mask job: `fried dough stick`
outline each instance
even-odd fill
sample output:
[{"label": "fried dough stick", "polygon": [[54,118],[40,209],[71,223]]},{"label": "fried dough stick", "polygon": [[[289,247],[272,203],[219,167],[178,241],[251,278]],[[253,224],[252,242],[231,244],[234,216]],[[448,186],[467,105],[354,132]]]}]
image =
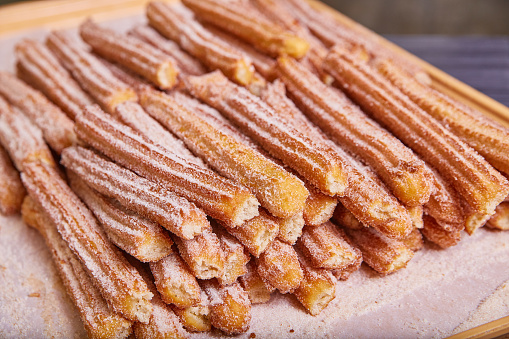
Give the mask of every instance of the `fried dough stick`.
[{"label": "fried dough stick", "polygon": [[88,207],[100,223],[111,242],[131,255],[142,262],[148,262],[157,261],[166,256],[171,252],[171,246],[173,243],[171,239],[161,226],[135,213],[124,208],[119,204],[103,196],[85,184],[77,175],[72,172],[68,172],[68,178],[72,189]]},{"label": "fried dough stick", "polygon": [[430,173],[421,160],[408,148],[401,142],[369,118],[345,96],[342,96],[323,83],[314,75],[294,60],[287,58],[279,58],[278,64],[281,77],[292,97],[297,104],[312,122],[318,126],[336,143],[361,159],[374,169],[395,196],[404,204],[410,206],[422,205],[428,200],[431,192]]},{"label": "fried dough stick", "polygon": [[93,151],[80,147],[70,147],[63,152],[61,163],[70,171],[74,173],[89,186],[98,192],[110,198],[115,199],[126,208],[132,210],[164,227],[180,237],[191,239],[210,226],[205,214],[193,204],[183,198],[178,196],[160,185],[138,176],[132,172],[102,157]]},{"label": "fried dough stick", "polygon": [[180,4],[171,4],[153,1],[148,4],[146,13],[150,26],[154,27],[157,31],[167,38],[176,42],[187,52],[199,60],[210,69],[219,69],[227,76],[234,81],[242,85],[247,85],[252,81],[254,69],[250,60],[237,50],[229,46],[209,32],[199,23],[194,20],[192,13]]},{"label": "fried dough stick", "polygon": [[137,101],[136,93],[127,85],[113,76],[110,70],[93,55],[75,42],[67,32],[61,31],[54,31],[47,36],[46,44],[49,48],[57,57],[66,69],[71,73],[73,77],[88,94],[107,111],[112,112],[115,108],[117,104],[127,101]]},{"label": "fried dough stick", "polygon": [[191,201],[204,210],[210,216],[228,223],[235,228],[258,214],[258,201],[247,188],[193,163],[143,137],[127,126],[120,123],[102,111],[96,106],[89,106],[78,118],[76,122],[77,133],[81,140],[97,149],[115,161],[144,177],[167,187],[177,194]]},{"label": "fried dough stick", "polygon": [[256,11],[249,10],[249,5],[246,9],[246,4],[216,0],[183,0],[184,5],[190,8],[195,13],[197,17],[235,35],[256,47],[258,49],[272,56],[289,55],[296,58],[300,58],[304,56],[309,48],[309,44],[303,39],[266,19],[260,15],[256,15]]},{"label": "fried dough stick", "polygon": [[118,338],[127,338],[131,332],[132,322],[111,310],[78,258],[71,250],[68,245],[62,238],[55,225],[31,197],[27,196],[23,202],[22,211],[22,216],[25,223],[39,231],[45,240],[46,244],[52,255],[53,261],[58,273],[64,284],[67,293],[77,308],[88,336],[95,339]]},{"label": "fried dough stick", "polygon": [[[26,193],[20,179],[19,172],[14,167],[8,154],[4,148],[0,146],[0,212],[4,215],[10,215],[19,213]],[[0,124],[2,120],[0,117]]]},{"label": "fried dough stick", "polygon": [[254,192],[263,207],[276,216],[286,218],[302,212],[308,193],[303,183],[297,178],[252,148],[238,141],[209,122],[212,117],[208,118],[201,112],[195,112],[185,107],[166,94],[153,91],[145,91],[139,96],[142,105],[149,114],[185,142],[188,148],[198,155],[221,174],[244,185]]},{"label": "fried dough stick", "polygon": [[509,202],[502,202],[496,209],[495,214],[488,220],[487,225],[489,227],[501,230],[509,230]]},{"label": "fried dough stick", "polygon": [[103,296],[113,310],[121,313],[130,320],[148,323],[152,309],[150,301],[153,295],[137,271],[129,264],[118,250],[108,241],[91,213],[60,177],[55,168],[39,162],[33,162],[26,165],[22,174],[22,180],[30,196],[44,211],[51,222],[55,224],[59,233],[82,263]]},{"label": "fried dough stick", "polygon": [[[332,74],[339,83],[341,87],[378,121],[383,124],[404,142],[413,149],[451,183],[480,219],[486,219],[493,214],[496,207],[509,193],[509,181],[497,171],[476,152],[425,112],[395,87],[364,62],[358,60],[353,56],[343,46],[336,46],[329,54],[324,64],[326,70]],[[474,232],[476,228],[466,229],[470,234]]]},{"label": "fried dough stick", "polygon": [[171,57],[149,44],[129,36],[121,34],[109,29],[101,27],[89,19],[80,25],[79,31],[82,38],[85,42],[91,46],[93,51],[105,58],[121,65],[150,81],[161,89],[170,89],[176,85],[178,70],[175,60]]},{"label": "fried dough stick", "polygon": [[16,45],[17,67],[17,73],[20,78],[35,88],[39,90],[58,106],[73,120],[81,111],[84,107],[93,103],[92,99],[80,88],[79,84],[75,81],[64,67],[60,64],[58,60],[44,44],[33,40],[26,39]]},{"label": "fried dough stick", "polygon": [[48,144],[56,153],[60,154],[64,148],[72,145],[76,140],[76,136],[73,127],[74,125],[71,119],[56,106],[47,99],[43,94],[29,86],[12,74],[5,72],[0,72],[0,94],[12,105],[20,109],[42,132],[44,138]]}]

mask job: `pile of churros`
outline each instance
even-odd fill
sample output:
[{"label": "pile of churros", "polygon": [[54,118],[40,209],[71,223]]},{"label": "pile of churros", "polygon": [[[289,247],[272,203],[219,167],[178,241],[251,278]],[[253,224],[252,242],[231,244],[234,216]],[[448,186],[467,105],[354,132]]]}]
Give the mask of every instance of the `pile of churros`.
[{"label": "pile of churros", "polygon": [[509,230],[509,130],[431,87],[429,78],[423,70],[386,47],[376,35],[360,27],[346,25],[302,0],[184,0],[180,3],[150,2],[146,9],[147,24],[120,33],[88,20],[79,26],[79,38],[66,31],[53,31],[43,41],[25,40],[16,45],[16,74],[0,72],[0,209],[3,214],[21,213],[24,221],[43,235],[62,280],[79,313],[90,338],[125,338],[133,333],[138,338],[182,338],[216,328],[228,335],[243,333],[249,328],[252,304],[269,302],[272,293],[292,294],[310,315],[317,315],[334,299],[336,286],[360,268],[362,261],[382,276],[403,269],[426,240],[443,249],[457,244],[463,235],[484,226],[501,230]]}]

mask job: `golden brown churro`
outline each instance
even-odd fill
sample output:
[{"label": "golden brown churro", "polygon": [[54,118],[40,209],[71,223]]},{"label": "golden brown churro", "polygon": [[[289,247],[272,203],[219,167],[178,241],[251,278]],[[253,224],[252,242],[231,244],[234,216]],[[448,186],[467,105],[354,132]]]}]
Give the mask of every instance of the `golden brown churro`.
[{"label": "golden brown churro", "polygon": [[89,19],[80,25],[80,34],[83,40],[92,47],[92,50],[96,53],[107,59],[117,63],[129,69],[144,78],[149,80],[161,89],[169,89],[175,86],[178,73],[177,65],[174,59],[153,46],[145,42],[126,35],[121,34],[109,29],[101,27]]},{"label": "golden brown churro", "polygon": [[217,38],[208,31],[199,23],[194,19],[192,13],[180,4],[171,4],[153,1],[148,4],[147,9],[147,17],[150,25],[167,38],[176,42],[187,52],[198,59],[204,64],[211,69],[219,69],[227,76],[234,81],[242,85],[248,85],[252,80],[254,69],[249,59],[237,50],[229,46]]},{"label": "golden brown churro", "polygon": [[73,76],[87,93],[106,110],[113,111],[116,105],[125,101],[137,101],[136,93],[124,83],[116,78],[105,65],[81,46],[77,44],[67,32],[61,31],[55,31],[47,36],[46,44],[50,49],[58,58],[63,65]]},{"label": "golden brown churro", "polygon": [[346,96],[342,96],[324,84],[314,75],[294,60],[287,58],[279,58],[278,63],[281,77],[292,97],[311,121],[317,125],[333,140],[339,145],[359,157],[373,168],[396,197],[403,203],[410,206],[421,205],[427,201],[431,192],[430,174],[422,160],[418,159],[413,152],[385,130],[371,120],[355,105]]},{"label": "golden brown churro", "polygon": [[155,284],[164,302],[168,304],[173,304],[177,307],[181,308],[185,308],[197,305],[200,301],[200,297],[201,289],[196,279],[190,271],[180,256],[176,251],[171,251],[169,255],[159,261],[150,263],[150,268],[155,280]]},{"label": "golden brown churro", "polygon": [[495,211],[495,214],[488,220],[487,225],[489,227],[501,230],[509,230],[509,202],[503,202],[499,205],[498,205]]},{"label": "golden brown churro", "polygon": [[[399,240],[403,243],[411,250],[415,252],[421,249],[424,245],[422,234],[421,235],[420,229],[416,228],[414,228],[410,234],[406,238]],[[421,229],[425,226],[423,221],[423,226]],[[422,216],[421,219],[423,219]]]},{"label": "golden brown churro", "polygon": [[69,170],[73,172],[89,186],[98,192],[108,197],[116,200],[123,206],[161,225],[179,237],[190,239],[206,229],[211,227],[204,213],[193,204],[183,198],[178,196],[162,186],[138,176],[134,173],[102,157],[93,151],[80,147],[70,147],[63,152],[61,163]]},{"label": "golden brown churro", "polygon": [[248,293],[250,300],[252,304],[263,303],[267,303],[270,299],[272,290],[268,288],[257,272],[255,260],[251,260],[246,266],[247,270],[246,274],[245,274],[239,278],[239,281],[244,290]]},{"label": "golden brown churro", "polygon": [[91,98],[81,89],[79,85],[44,44],[33,40],[26,39],[16,45],[17,67],[18,76],[26,82],[43,93],[58,106],[73,120],[81,111],[86,106],[93,103]]},{"label": "golden brown churro", "polygon": [[319,141],[317,142],[293,127],[279,117],[271,107],[245,89],[231,82],[218,71],[201,77],[188,77],[187,82],[187,87],[193,95],[218,110],[247,135],[264,147],[271,155],[279,159],[297,172],[308,181],[314,184],[323,192],[330,195],[343,194],[347,186],[348,178],[344,169],[345,165],[338,159],[330,155]]},{"label": "golden brown churro", "polygon": [[73,130],[73,122],[56,106],[52,103],[40,92],[32,88],[16,77],[12,74],[5,72],[0,72],[0,95],[3,95],[7,101],[21,110],[42,132],[44,138],[51,148],[56,152],[60,154],[64,148],[72,145],[76,140],[76,136]]},{"label": "golden brown churro", "polygon": [[[0,213],[6,215],[10,215],[19,213],[26,193],[20,179],[19,172],[14,167],[8,154],[4,148],[0,146]],[[0,115],[3,114],[0,108]],[[0,117],[0,124],[2,120]]]},{"label": "golden brown churro", "polygon": [[[392,132],[413,149],[442,175],[453,184],[455,188],[475,212],[480,215],[479,220],[494,213],[495,207],[509,194],[509,182],[477,153],[426,113],[395,87],[365,63],[355,59],[341,46],[336,46],[329,54],[324,64],[326,69],[334,76],[344,90],[351,96],[375,118],[389,128]],[[471,234],[476,228],[471,227],[466,229]]]},{"label": "golden brown churro", "polygon": [[233,283],[247,272],[246,265],[249,261],[251,256],[248,253],[244,246],[224,228],[217,224],[213,224],[213,231],[218,236],[224,256],[224,267],[222,275],[218,277],[218,282],[222,285],[229,285]]},{"label": "golden brown churro", "polygon": [[53,261],[59,275],[63,282],[67,293],[76,306],[78,310],[88,336],[95,339],[118,338],[126,338],[131,332],[132,322],[126,319],[112,310],[101,295],[100,290],[95,286],[93,281],[89,276],[86,269],[59,234],[55,225],[32,198],[27,196],[23,202],[22,211],[23,221],[28,225],[38,230],[45,240],[46,244],[52,255]]},{"label": "golden brown churro", "polygon": [[247,189],[211,171],[196,165],[141,136],[130,128],[120,123],[100,110],[97,106],[89,106],[78,118],[76,124],[77,134],[81,139],[117,162],[145,177],[169,188],[177,194],[193,202],[205,211],[208,215],[228,223],[235,228],[258,214],[258,201]]},{"label": "golden brown churro", "polygon": [[442,248],[447,248],[456,245],[461,239],[461,235],[460,230],[456,229],[447,230],[436,222],[431,216],[425,215],[423,219],[423,228],[421,231],[425,238],[435,244]]},{"label": "golden brown churro", "polygon": [[223,175],[247,187],[256,195],[262,206],[278,217],[290,217],[302,211],[308,192],[300,180],[252,148],[243,144],[209,123],[204,115],[195,113],[178,103],[166,94],[153,91],[145,91],[139,95],[141,103],[147,112],[186,143],[187,147],[206,161],[213,168]]},{"label": "golden brown churro", "polygon": [[150,301],[153,295],[137,271],[127,262],[123,256],[106,238],[92,214],[66,184],[54,168],[39,162],[31,162],[26,165],[22,174],[22,180],[28,193],[47,215],[74,253],[80,260],[105,299],[113,310],[121,313],[127,318],[134,321],[148,322],[152,309]]},{"label": "golden brown churro", "polygon": [[83,182],[77,175],[72,172],[68,172],[68,178],[72,189],[87,206],[95,216],[100,223],[111,242],[140,261],[145,262],[157,261],[166,256],[171,252],[171,246],[173,243],[171,239],[161,226],[130,211],[124,208],[117,202],[108,199],[92,189]]},{"label": "golden brown churro", "polygon": [[306,200],[303,213],[303,217],[306,225],[316,226],[322,224],[326,222],[331,218],[338,203],[337,198],[331,197],[324,194],[320,192],[315,188],[307,187],[310,193],[309,197]]},{"label": "golden brown churro", "polygon": [[217,281],[213,280],[202,281],[202,287],[208,296],[210,304],[210,323],[215,327],[230,335],[243,333],[247,331],[249,327],[251,318],[251,304],[247,292],[236,282],[228,286],[220,286]]},{"label": "golden brown churro", "polygon": [[183,325],[188,331],[195,332],[206,332],[211,330],[210,311],[210,303],[207,296],[203,290],[200,295],[200,300],[197,305],[184,308],[180,308],[174,307],[173,309],[175,313],[179,316],[180,320]]},{"label": "golden brown churro", "polygon": [[129,35],[146,42],[159,49],[166,54],[172,57],[177,63],[179,69],[184,73],[190,75],[201,75],[207,72],[204,67],[199,61],[182,50],[177,43],[174,42],[165,38],[152,28],[148,26],[142,26],[140,25],[130,30]]},{"label": "golden brown churro", "polygon": [[9,155],[13,163],[18,171],[22,172],[26,163],[34,161],[39,161],[44,162],[52,166],[56,166],[50,150],[44,141],[42,134],[39,128],[32,123],[23,113],[16,108],[11,106],[0,95],[0,142]]},{"label": "golden brown churro", "polygon": [[271,288],[276,288],[282,293],[291,293],[297,288],[298,288],[303,278],[303,272],[300,266],[298,256],[292,246],[276,239],[271,244],[266,251],[262,253],[257,260],[256,258],[257,272],[264,282]]},{"label": "golden brown churro", "polygon": [[297,58],[303,57],[309,49],[309,44],[303,39],[266,19],[260,15],[256,15],[255,11],[250,10],[246,10],[246,4],[212,0],[183,0],[184,5],[190,8],[200,19],[219,27],[255,46],[257,49],[273,56],[288,55]]},{"label": "golden brown churro", "polygon": [[277,238],[282,241],[288,244],[293,245],[302,234],[302,230],[305,225],[305,221],[303,215],[304,214],[296,214],[295,216],[288,218],[277,218],[275,219],[279,226],[279,232]]},{"label": "golden brown churro", "polygon": [[421,108],[436,119],[444,126],[458,136],[478,152],[489,162],[496,168],[504,173],[509,174],[509,154],[507,151],[509,148],[509,130],[492,120],[487,118],[480,113],[473,110],[459,103],[439,92],[423,84],[417,80],[410,74],[390,61],[386,60],[380,62],[376,65],[379,72]]}]

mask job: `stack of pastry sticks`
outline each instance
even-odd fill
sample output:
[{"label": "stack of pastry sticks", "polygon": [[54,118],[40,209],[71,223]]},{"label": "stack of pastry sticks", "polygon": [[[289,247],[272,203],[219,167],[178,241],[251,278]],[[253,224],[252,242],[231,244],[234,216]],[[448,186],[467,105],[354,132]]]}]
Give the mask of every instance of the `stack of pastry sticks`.
[{"label": "stack of pastry sticks", "polygon": [[209,331],[213,327],[232,335],[248,330],[252,304],[268,302],[273,291],[292,294],[312,316],[320,313],[335,296],[336,281],[346,279],[364,263],[384,276],[405,267],[425,239],[443,248],[457,244],[464,230],[470,234],[483,225],[508,230],[509,130],[430,87],[424,71],[385,48],[369,31],[346,25],[298,0],[273,1],[184,0],[180,3],[151,2],[147,7],[147,26],[137,26],[122,34],[87,21],[78,28],[82,41],[64,30],[50,33],[44,43],[25,39],[16,46],[17,75],[0,72],[0,127],[1,213],[21,212],[25,221],[43,235],[68,292],[78,308],[90,338],[126,337],[133,331],[136,337],[187,337],[188,332]]}]

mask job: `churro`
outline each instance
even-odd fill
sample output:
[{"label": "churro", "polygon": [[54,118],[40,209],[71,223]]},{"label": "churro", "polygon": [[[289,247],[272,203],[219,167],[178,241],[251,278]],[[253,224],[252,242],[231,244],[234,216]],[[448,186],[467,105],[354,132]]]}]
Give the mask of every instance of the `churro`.
[{"label": "churro", "polygon": [[348,178],[345,172],[345,164],[325,150],[323,144],[310,138],[284,121],[270,106],[247,90],[232,83],[218,71],[201,77],[187,77],[187,87],[193,95],[218,110],[247,135],[264,147],[271,155],[279,159],[297,172],[323,192],[330,195],[342,195],[346,189]]},{"label": "churro", "polygon": [[222,249],[221,244],[216,234],[210,229],[206,229],[200,234],[189,240],[177,238],[174,239],[182,258],[187,264],[194,275],[199,279],[210,279],[223,276],[225,262],[225,256]]},{"label": "churro", "polygon": [[[363,62],[355,59],[341,46],[336,46],[329,54],[324,64],[326,70],[332,74],[343,89],[359,103],[368,112],[414,150],[450,182],[475,212],[482,216],[488,216],[494,213],[495,207],[509,194],[509,182],[476,152],[416,105],[389,82]],[[473,227],[466,230],[471,233],[476,229]]]},{"label": "churro", "polygon": [[384,275],[392,273],[406,266],[413,256],[414,254],[403,242],[386,237],[379,232],[372,228],[363,228],[358,230],[346,229],[346,233],[349,235],[356,247],[358,247],[362,253],[363,261],[376,271]]},{"label": "churro", "polygon": [[120,313],[130,320],[148,323],[152,310],[150,300],[153,296],[137,271],[129,264],[118,250],[108,241],[91,213],[60,177],[56,169],[40,162],[27,163],[21,176],[28,193],[47,215],[62,237],[82,263],[103,296],[113,310]]},{"label": "churro", "polygon": [[339,280],[343,281],[348,280],[351,275],[352,274],[357,271],[358,271],[363,261],[363,259],[361,255],[357,260],[353,262],[349,265],[341,269],[337,269],[331,270],[332,274]]},{"label": "churro", "polygon": [[260,15],[256,15],[256,11],[249,10],[249,3],[242,3],[228,2],[217,0],[183,0],[184,5],[188,7],[202,20],[212,24],[242,39],[251,44],[261,51],[272,56],[288,55],[292,57],[299,58],[303,57],[309,49],[308,42],[280,26],[273,23]]},{"label": "churro", "polygon": [[250,260],[246,266],[247,272],[243,276],[239,277],[239,281],[244,290],[248,293],[250,300],[252,304],[265,303],[270,300],[272,290],[268,288],[257,272],[255,260]]},{"label": "churro", "polygon": [[346,227],[350,229],[360,229],[367,226],[363,225],[363,223],[357,219],[353,213],[346,208],[343,204],[339,203],[336,208],[333,214],[332,219],[336,224]]},{"label": "churro", "polygon": [[[113,76],[122,82],[133,90],[137,93],[142,89],[147,88],[156,89],[151,83],[140,76],[129,70],[119,65],[102,58],[97,59],[110,71]],[[138,101],[136,96],[136,100],[129,101],[131,100],[120,102],[121,103],[130,102],[134,102]],[[108,110],[109,113],[112,113],[113,111]],[[116,105],[113,107],[116,108]]]},{"label": "churro", "polygon": [[16,77],[12,74],[5,72],[0,72],[0,94],[12,105],[18,108],[41,130],[44,138],[50,147],[56,152],[60,154],[64,148],[72,145],[76,140],[76,136],[73,130],[73,123],[71,119],[56,106],[52,103],[40,92],[32,88]]},{"label": "churro", "polygon": [[201,166],[205,166],[202,160],[191,153],[182,141],[176,137],[163,127],[142,108],[139,104],[132,102],[126,102],[118,105],[112,115],[122,122],[147,138],[171,151],[196,164]]},{"label": "churro", "polygon": [[168,187],[177,194],[193,202],[211,216],[228,223],[235,228],[258,214],[258,201],[248,189],[202,167],[196,165],[141,136],[130,128],[120,123],[100,110],[98,106],[88,106],[76,121],[76,128],[78,136],[87,143],[122,165],[149,179]]},{"label": "churro", "polygon": [[328,222],[318,226],[313,227],[307,226],[305,227],[302,235],[297,242],[297,247],[304,256],[310,262],[313,267],[328,269],[343,269],[358,260],[362,256],[359,250],[352,246],[346,238],[346,234],[334,224]]},{"label": "churro", "polygon": [[44,162],[52,166],[56,166],[51,152],[43,139],[42,133],[38,127],[36,126],[20,111],[17,108],[13,107],[0,96],[0,142],[9,155],[16,169],[21,172],[23,171],[26,163],[37,161]]},{"label": "churro", "polygon": [[174,59],[153,46],[145,42],[127,35],[121,34],[109,29],[101,27],[89,19],[80,25],[80,34],[82,38],[87,44],[91,46],[93,51],[98,54],[107,59],[117,63],[129,69],[144,78],[149,80],[161,89],[169,89],[175,86],[178,73],[177,65]]},{"label": "churro", "polygon": [[160,294],[163,301],[168,304],[172,304],[179,308],[185,308],[197,305],[200,301],[200,297],[201,289],[196,279],[184,262],[180,256],[176,251],[171,251],[168,255],[159,261],[150,263],[150,269],[154,277],[156,287]]},{"label": "churro", "polygon": [[458,136],[470,146],[480,153],[486,160],[496,168],[504,173],[509,174],[509,155],[507,151],[509,148],[509,129],[484,116],[480,113],[473,110],[457,102],[443,94],[420,82],[407,72],[390,61],[386,60],[377,63],[376,66],[380,73],[422,109],[439,121],[442,125]]},{"label": "churro", "polygon": [[140,25],[135,27],[129,31],[129,35],[146,42],[159,49],[164,53],[172,57],[177,63],[178,67],[184,74],[191,75],[200,75],[206,73],[206,70],[202,64],[196,59],[181,49],[178,44],[173,41],[167,39],[161,35],[155,30],[148,26],[144,26]]},{"label": "churro", "polygon": [[317,315],[335,298],[336,284],[336,280],[331,271],[321,268],[316,268],[307,260],[305,256],[300,255],[299,258],[301,267],[303,271],[303,278],[298,288],[293,293],[308,312],[313,316]]},{"label": "churro", "polygon": [[279,232],[277,238],[282,241],[288,244],[293,245],[302,234],[302,230],[305,225],[305,221],[303,215],[303,213],[299,213],[289,218],[277,218],[275,219],[279,226]]},{"label": "churro", "polygon": [[294,60],[287,58],[279,58],[278,63],[281,79],[285,84],[292,97],[309,119],[318,126],[333,140],[339,145],[359,157],[373,168],[396,197],[403,203],[410,206],[421,205],[427,201],[431,192],[430,174],[423,161],[417,158],[415,154],[400,141],[367,117],[364,113],[345,96],[342,96],[320,81],[317,77]]},{"label": "churro", "polygon": [[497,229],[502,230],[509,230],[509,202],[503,202],[499,205],[498,205],[493,216],[491,216],[487,223],[487,226]]},{"label": "churro", "polygon": [[146,13],[150,25],[167,38],[176,42],[187,52],[199,60],[210,69],[219,69],[227,76],[234,81],[242,85],[248,85],[252,80],[254,69],[251,60],[237,50],[224,43],[208,31],[199,23],[193,18],[192,13],[180,4],[171,4],[153,1],[148,4]]},{"label": "churro", "polygon": [[[410,234],[405,238],[400,240],[403,243],[411,250],[415,252],[423,248],[424,244],[422,235],[419,228],[414,228]],[[424,226],[424,221],[422,221],[423,226],[422,224],[421,230]],[[423,217],[420,218],[423,219]]]},{"label": "churro", "polygon": [[270,245],[256,260],[257,272],[262,279],[269,288],[277,288],[282,294],[291,293],[298,288],[303,278],[303,272],[299,262],[298,256],[292,246],[276,239]]},{"label": "churro", "polygon": [[39,90],[68,115],[73,121],[85,106],[92,104],[91,98],[83,91],[79,85],[44,44],[33,40],[26,39],[16,45],[17,69],[18,76],[27,83]]},{"label": "churro", "polygon": [[244,246],[224,228],[217,224],[213,224],[213,231],[218,236],[223,254],[224,254],[224,267],[222,275],[218,277],[218,282],[222,285],[229,285],[235,282],[240,277],[247,273],[246,264],[250,261],[250,256]]},{"label": "churro", "polygon": [[128,86],[114,76],[108,68],[93,55],[87,51],[74,40],[67,32],[61,31],[54,31],[47,36],[46,44],[57,57],[63,65],[73,76],[87,93],[106,110],[113,111],[116,105],[125,101],[137,101],[136,93]]},{"label": "churro", "polygon": [[210,311],[210,303],[207,296],[203,290],[201,291],[199,303],[197,305],[184,308],[180,308],[174,307],[173,309],[175,313],[179,317],[181,322],[186,329],[191,332],[207,332],[211,330]]},{"label": "churro", "polygon": [[279,231],[279,224],[276,218],[270,215],[262,209],[260,209],[259,215],[247,221],[242,225],[235,228],[231,228],[223,224],[228,230],[228,232],[237,238],[253,256],[258,257],[260,256],[278,235]]},{"label": "churro", "polygon": [[210,304],[210,321],[213,327],[217,328],[229,335],[243,333],[247,331],[249,327],[251,319],[251,304],[247,292],[243,290],[239,283],[235,282],[228,286],[220,286],[217,281],[213,280],[202,281],[202,287],[208,296]]},{"label": "churro", "polygon": [[423,219],[423,228],[421,231],[425,238],[435,244],[442,248],[447,248],[456,245],[461,239],[461,235],[460,230],[452,228],[453,229],[448,230],[443,227],[436,222],[431,216],[425,215]]},{"label": "churro", "polygon": [[173,243],[171,239],[161,226],[126,209],[116,202],[108,199],[89,187],[74,173],[68,171],[68,179],[73,190],[83,202],[84,202],[100,223],[111,242],[140,261],[145,262],[157,261],[166,256],[171,252],[171,246]]},{"label": "churro", "polygon": [[101,295],[100,291],[89,276],[86,269],[71,250],[58,231],[56,226],[31,197],[27,196],[23,202],[22,211],[23,221],[28,225],[38,230],[45,240],[46,244],[52,255],[53,261],[58,273],[64,284],[67,293],[78,310],[88,336],[95,339],[105,338],[126,338],[131,332],[132,322],[126,319],[112,310]]},{"label": "churro", "polygon": [[338,203],[338,198],[328,196],[322,193],[315,188],[311,187],[307,187],[310,194],[306,200],[303,213],[303,217],[306,225],[315,226],[320,225],[326,222],[331,218]]},{"label": "churro", "polygon": [[210,226],[205,214],[193,204],[183,198],[178,196],[162,186],[138,176],[134,173],[102,157],[93,151],[80,147],[70,147],[63,152],[61,162],[67,169],[75,174],[89,186],[98,192],[108,197],[116,200],[123,206],[159,224],[178,236],[183,238],[190,239],[199,234]]},{"label": "churro", "polygon": [[300,180],[252,148],[238,141],[233,137],[208,123],[208,119],[202,114],[195,113],[178,103],[166,94],[153,91],[144,91],[140,96],[140,102],[148,113],[181,139],[193,153],[198,155],[219,173],[249,188],[256,196],[263,207],[270,211],[273,215],[286,218],[302,212],[308,192]]},{"label": "churro", "polygon": [[[19,213],[26,193],[20,179],[19,172],[14,167],[8,154],[4,148],[0,146],[0,212],[4,215],[10,215]],[[0,110],[0,115],[4,114]],[[2,119],[0,117],[0,124]]]}]

